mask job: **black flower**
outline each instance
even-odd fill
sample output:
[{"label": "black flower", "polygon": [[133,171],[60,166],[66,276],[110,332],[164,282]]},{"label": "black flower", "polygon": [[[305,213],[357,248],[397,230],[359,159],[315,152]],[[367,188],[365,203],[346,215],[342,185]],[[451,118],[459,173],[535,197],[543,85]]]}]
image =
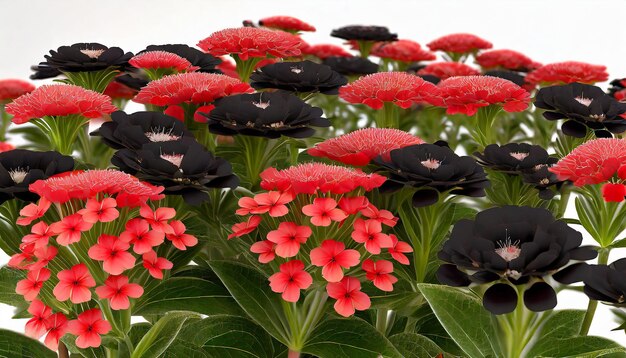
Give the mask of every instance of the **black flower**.
[{"label": "black flower", "polygon": [[485,72],[484,75],[489,76],[501,78],[508,80],[516,84],[521,87],[528,85],[525,80],[525,76],[517,72],[512,71],[500,70],[491,70]]},{"label": "black flower", "polygon": [[184,138],[193,138],[193,134],[185,128],[184,123],[173,117],[157,112],[137,112],[129,115],[122,111],[113,112],[111,116],[112,121],[103,123],[100,128],[90,135],[101,136],[103,142],[108,146],[115,149],[125,148],[139,150],[145,144],[153,142],[162,142],[182,140]]},{"label": "black flower", "polygon": [[491,144],[484,148],[483,153],[475,152],[474,155],[479,163],[484,166],[494,170],[511,174],[526,173],[531,173],[542,167],[551,166],[559,160],[556,158],[550,157],[545,149],[538,145],[534,145],[523,143],[511,143],[500,146],[496,144]]},{"label": "black flower", "polygon": [[154,51],[161,51],[173,53],[189,61],[192,66],[200,67],[195,72],[216,73],[222,72],[215,68],[222,62],[220,59],[184,44],[168,44],[164,45],[150,45],[144,50],[139,52],[138,55],[145,52]]},{"label": "black flower", "polygon": [[626,121],[618,115],[626,112],[626,103],[620,103],[616,99],[605,93],[597,86],[578,83],[540,88],[536,96],[534,106],[547,110],[542,114],[547,120],[569,119],[561,126],[564,134],[580,138],[586,135],[587,127],[595,131],[596,137],[612,137],[611,133],[621,133],[626,131]]},{"label": "black flower", "polygon": [[299,93],[314,92],[320,92],[326,94],[337,94],[339,88],[347,83],[347,79],[335,71],[329,66],[308,61],[302,61],[300,62],[281,62],[264,66],[253,73],[250,78],[252,87],[256,89],[273,88]]},{"label": "black flower", "polygon": [[0,204],[13,198],[17,198],[26,201],[36,201],[40,196],[29,191],[29,185],[40,179],[46,179],[53,175],[73,170],[74,166],[74,161],[72,157],[63,155],[55,151],[39,152],[20,149],[18,149],[0,153]]},{"label": "black flower", "polygon": [[142,74],[128,71],[123,74],[119,75],[115,77],[114,81],[118,82],[132,89],[139,91],[148,84],[150,80]]},{"label": "black flower", "polygon": [[453,228],[449,240],[445,243],[437,256],[446,263],[440,266],[437,272],[437,278],[441,283],[453,286],[467,286],[473,283],[481,284],[494,283],[484,292],[483,301],[485,308],[494,314],[502,314],[512,312],[517,305],[518,293],[513,285],[527,285],[523,297],[525,306],[532,311],[542,311],[554,308],[557,302],[555,290],[543,279],[574,260],[592,260],[598,253],[590,247],[581,247],[582,234],[571,228],[563,221],[555,219],[550,211],[540,208],[505,206],[488,209],[477,214],[474,220],[463,219],[457,222]]},{"label": "black flower", "polygon": [[389,160],[379,156],[373,162],[384,170],[388,172],[388,180],[381,186],[380,191],[391,192],[401,189],[404,185],[420,189],[413,195],[413,205],[418,207],[431,205],[439,200],[438,192],[448,192],[453,194],[477,197],[485,196],[485,188],[489,186],[489,182],[483,169],[474,159],[468,156],[459,157],[451,149],[444,145],[430,144],[418,144],[390,151]]},{"label": "black flower", "polygon": [[130,149],[121,149],[114,154],[111,162],[122,170],[152,184],[165,187],[164,193],[171,195],[181,195],[187,204],[198,205],[210,198],[206,192],[207,188],[235,188],[240,180],[233,174],[231,165],[224,159],[215,156],[194,140],[189,139],[177,141],[148,143],[143,145],[141,149],[135,151]]},{"label": "black flower", "polygon": [[331,125],[327,119],[322,117],[323,113],[320,108],[310,106],[294,95],[283,92],[276,92],[272,93],[265,92],[259,93],[228,96],[215,101],[215,108],[208,114],[202,114],[208,118],[209,131],[216,134],[227,135],[234,135],[238,134],[271,138],[278,138],[282,135],[295,138],[304,138],[312,136],[315,131],[311,126],[320,127],[327,127]]},{"label": "black flower", "polygon": [[620,259],[608,265],[591,265],[584,263],[578,263],[571,265],[554,275],[555,280],[566,284],[570,284],[576,282],[584,282],[584,292],[590,299],[605,302],[613,305],[626,307],[626,273],[626,259]]},{"label": "black flower", "polygon": [[390,33],[388,27],[377,26],[351,25],[335,29],[331,32],[331,36],[347,40],[370,41],[395,41],[398,39],[397,34]]},{"label": "black flower", "polygon": [[334,71],[345,76],[358,76],[372,74],[378,72],[379,66],[375,63],[365,58],[359,57],[349,57],[333,56],[325,58],[322,63],[330,67]]},{"label": "black flower", "polygon": [[104,70],[108,68],[112,68],[118,70],[124,70],[129,66],[128,62],[133,56],[131,52],[126,53],[121,49],[117,47],[108,47],[98,43],[78,43],[70,46],[61,46],[55,51],[50,49],[50,55],[44,56],[47,60],[32,68],[36,72],[30,77],[34,79],[39,79],[59,76],[60,72],[87,72]]}]

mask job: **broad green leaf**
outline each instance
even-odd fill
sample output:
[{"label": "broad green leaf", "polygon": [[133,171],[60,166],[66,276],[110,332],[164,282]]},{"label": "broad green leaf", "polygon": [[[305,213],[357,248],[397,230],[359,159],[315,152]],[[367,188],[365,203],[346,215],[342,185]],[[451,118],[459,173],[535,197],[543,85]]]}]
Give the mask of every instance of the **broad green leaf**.
[{"label": "broad green leaf", "polygon": [[423,305],[416,313],[427,312],[418,319],[415,332],[428,338],[442,348],[442,350],[456,356],[462,356],[464,353],[446,331],[428,305]]},{"label": "broad green leaf", "polygon": [[86,358],[100,358],[106,356],[106,347],[117,347],[117,341],[110,337],[105,336],[101,337],[102,341],[101,345],[99,347],[82,349],[76,346],[75,342],[76,340],[76,336],[67,334],[62,338],[62,342],[65,344],[67,348],[70,353],[79,355]]},{"label": "broad green leaf", "polygon": [[7,305],[16,306],[24,302],[23,297],[15,292],[16,283],[25,277],[25,276],[23,271],[12,269],[6,266],[0,267],[0,303],[9,304]]},{"label": "broad green leaf", "polygon": [[393,345],[371,325],[360,319],[353,317],[348,319],[328,319],[321,322],[310,335],[302,350],[304,352],[322,358],[348,358],[357,357],[361,358],[394,357],[403,357]]},{"label": "broad green leaf", "polygon": [[498,343],[492,315],[484,309],[479,298],[456,288],[441,285],[425,284],[420,284],[419,289],[432,308],[434,313],[439,321],[451,337],[463,351],[471,357],[499,357],[501,350]]},{"label": "broad green leaf", "polygon": [[144,336],[136,346],[130,358],[145,358],[158,357],[167,350],[168,347],[174,342],[185,325],[199,319],[199,315],[187,312],[171,312],[166,315],[156,322],[153,326]]},{"label": "broad green leaf", "polygon": [[128,335],[133,345],[136,345],[146,334],[151,328],[152,326],[150,323],[146,322],[141,322],[132,325]]},{"label": "broad green leaf", "polygon": [[419,334],[411,333],[400,333],[389,338],[390,341],[402,355],[404,358],[428,358],[437,357],[438,354],[443,353],[443,350],[428,338]]},{"label": "broad green leaf", "polygon": [[214,358],[208,353],[203,349],[189,344],[183,341],[176,341],[158,358]]},{"label": "broad green leaf", "polygon": [[0,357],[12,358],[23,357],[50,358],[55,358],[58,356],[46,347],[40,342],[18,333],[0,328]]},{"label": "broad green leaf", "polygon": [[560,310],[553,313],[545,322],[541,328],[541,340],[549,338],[556,339],[561,339],[573,337],[579,334],[586,312],[583,310]]}]

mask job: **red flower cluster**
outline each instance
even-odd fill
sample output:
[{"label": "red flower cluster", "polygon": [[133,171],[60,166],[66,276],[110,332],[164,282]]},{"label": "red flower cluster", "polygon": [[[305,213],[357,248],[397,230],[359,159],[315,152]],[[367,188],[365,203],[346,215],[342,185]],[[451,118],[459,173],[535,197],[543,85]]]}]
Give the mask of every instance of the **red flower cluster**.
[{"label": "red flower cluster", "polygon": [[350,192],[360,187],[367,191],[369,191],[382,185],[386,179],[385,177],[377,174],[367,174],[361,171],[339,166],[330,165],[319,163],[305,163],[282,170],[278,170],[274,168],[269,168],[263,171],[260,175],[262,179],[260,186],[264,189],[269,190],[290,191],[294,196],[303,193],[307,194],[322,193],[342,194]]},{"label": "red flower cluster", "polygon": [[[250,248],[251,252],[259,254],[259,262],[266,264],[278,260],[280,270],[269,277],[270,288],[288,302],[298,302],[301,292],[311,287],[316,276],[311,274],[321,270],[322,282],[331,298],[337,299],[334,306],[337,313],[346,317],[353,315],[356,311],[370,308],[370,298],[361,291],[361,282],[358,277],[363,277],[380,290],[391,291],[397,279],[393,274],[393,263],[379,256],[385,255],[402,264],[410,263],[404,253],[412,252],[412,248],[404,242],[399,242],[395,236],[383,233],[383,226],[395,227],[397,220],[390,212],[376,208],[366,197],[347,193],[321,196],[288,190],[284,191],[271,191],[240,199],[237,215],[249,216],[246,221],[233,226],[233,233],[228,238],[248,235],[261,237],[261,241],[254,242]],[[267,222],[270,228],[257,231],[262,220]],[[339,227],[352,229],[347,231]]]},{"label": "red flower cluster", "polygon": [[425,143],[421,139],[407,132],[398,129],[382,128],[365,128],[334,138],[329,139],[317,144],[312,148],[308,150],[308,154],[317,157],[325,157],[345,164],[357,166],[364,166],[369,164],[371,160],[381,155],[388,159],[389,151],[411,145]]},{"label": "red flower cluster", "polygon": [[12,121],[17,124],[25,123],[32,119],[41,118],[45,116],[62,116],[79,115],[88,118],[98,118],[111,113],[117,110],[108,96],[77,86],[60,84],[58,85],[47,85],[39,87],[32,92],[24,95],[16,99],[11,103],[6,106],[6,112],[14,116]]},{"label": "red flower cluster", "polygon": [[4,79],[0,81],[0,103],[8,102],[32,91],[35,90],[35,86],[28,82],[22,80],[16,79]]},{"label": "red flower cluster", "polygon": [[478,108],[493,105],[501,106],[506,112],[520,112],[528,108],[530,100],[530,95],[526,90],[515,84],[507,80],[495,77],[487,76],[462,76],[460,77],[451,77],[439,83],[438,87],[439,91],[437,97],[432,98],[432,103],[438,106],[447,108],[447,114],[453,114],[462,113],[472,117],[478,110]]},{"label": "red flower cluster", "polygon": [[524,70],[522,71],[532,70],[542,65],[536,62],[535,62],[527,56],[519,52],[506,49],[500,49],[498,50],[492,50],[483,52],[476,57],[476,61],[483,69],[502,68],[509,70]]},{"label": "red flower cluster", "polygon": [[404,72],[381,72],[362,77],[355,81],[339,89],[339,97],[350,103],[356,104],[361,103],[366,105],[374,109],[381,109],[386,101],[405,109],[416,103],[427,101],[435,94],[437,90],[436,86],[429,82],[425,81],[421,78]]},{"label": "red flower cluster", "polygon": [[534,85],[549,85],[566,84],[576,82],[591,84],[598,82],[602,82],[607,80],[609,76],[605,66],[573,61],[547,64],[538,68],[530,73],[526,77],[526,81]]},{"label": "red flower cluster", "polygon": [[129,60],[129,64],[140,69],[172,69],[178,72],[191,72],[196,70],[200,67],[190,65],[192,64],[186,59],[171,52],[161,51],[148,51],[135,56]]},{"label": "red flower cluster", "polygon": [[469,66],[463,63],[455,62],[440,62],[436,63],[432,63],[420,69],[416,74],[420,76],[431,75],[443,80],[451,77],[460,76],[475,76],[480,75],[480,72],[476,69]]},{"label": "red flower cluster", "polygon": [[433,53],[422,48],[419,43],[409,40],[399,40],[392,42],[384,42],[375,44],[371,51],[371,55],[379,57],[404,62],[412,62],[431,61],[436,59],[436,55]]},{"label": "red flower cluster", "polygon": [[484,49],[489,49],[493,47],[493,44],[475,35],[464,33],[457,33],[444,36],[432,41],[427,44],[431,51],[441,51],[453,53],[469,53]]},{"label": "red flower cluster", "polygon": [[323,60],[329,57],[352,57],[352,55],[342,47],[337,45],[329,44],[318,44],[316,45],[310,45],[302,48],[302,53],[306,55],[311,55]]},{"label": "red flower cluster", "polygon": [[266,57],[270,55],[281,58],[288,57],[300,56],[303,45],[303,41],[297,36],[281,31],[276,31],[267,29],[250,27],[243,27],[241,28],[231,28],[215,32],[208,37],[198,43],[198,46],[205,51],[215,56],[232,55],[237,55],[240,59],[245,61],[250,57]]},{"label": "red flower cluster", "polygon": [[303,31],[312,32],[317,31],[315,27],[301,20],[294,17],[288,16],[272,16],[259,20],[259,25],[270,28],[286,31],[294,32],[298,32]]}]

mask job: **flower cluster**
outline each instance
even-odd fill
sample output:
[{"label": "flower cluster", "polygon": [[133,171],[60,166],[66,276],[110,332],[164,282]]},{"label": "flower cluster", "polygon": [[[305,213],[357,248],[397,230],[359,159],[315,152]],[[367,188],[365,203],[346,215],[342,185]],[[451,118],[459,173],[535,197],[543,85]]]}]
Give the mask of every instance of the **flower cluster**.
[{"label": "flower cluster", "polygon": [[529,73],[527,77],[527,82],[537,85],[551,85],[566,84],[576,82],[591,84],[598,82],[602,82],[608,80],[608,74],[604,65],[595,65],[582,62],[571,61],[547,64],[540,67]]},{"label": "flower cluster", "polygon": [[459,33],[457,34],[452,34],[443,36],[428,43],[427,45],[431,51],[441,51],[451,53],[471,53],[479,50],[492,48],[493,45],[489,42],[475,35],[464,33]]},{"label": "flower cluster", "polygon": [[382,58],[387,59],[409,63],[425,61],[431,61],[436,59],[436,55],[428,50],[423,49],[419,43],[409,40],[402,39],[392,42],[384,42],[375,44],[372,50],[371,55]]},{"label": "flower cluster", "polygon": [[28,82],[22,80],[16,79],[4,79],[0,81],[0,104],[6,103],[11,101],[21,96],[31,92],[35,89],[35,86]]},{"label": "flower cluster", "polygon": [[233,55],[237,55],[240,59],[245,61],[250,57],[260,57],[264,58],[269,55],[280,58],[297,56],[301,56],[301,49],[304,45],[303,41],[298,37],[282,31],[275,31],[267,29],[248,27],[232,28],[219,31],[212,34],[198,43],[198,46],[203,50],[214,56]]},{"label": "flower cluster", "polygon": [[519,52],[511,50],[502,49],[500,50],[492,50],[483,52],[476,56],[476,61],[483,69],[502,69],[523,72],[527,72],[541,66],[541,64],[535,62],[527,56]]}]

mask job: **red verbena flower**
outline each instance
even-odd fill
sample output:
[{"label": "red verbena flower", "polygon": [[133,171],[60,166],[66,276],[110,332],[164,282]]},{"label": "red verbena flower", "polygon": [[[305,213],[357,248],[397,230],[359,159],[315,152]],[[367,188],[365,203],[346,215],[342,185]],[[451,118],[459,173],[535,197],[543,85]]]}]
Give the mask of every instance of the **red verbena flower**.
[{"label": "red verbena flower", "polygon": [[436,59],[436,54],[422,48],[420,44],[411,40],[401,39],[396,41],[376,43],[373,47],[370,53],[371,55],[382,58],[405,62],[412,62],[431,61]]},{"label": "red verbena flower", "polygon": [[192,66],[188,60],[172,52],[160,51],[147,51],[135,56],[129,60],[129,64],[136,68],[145,69],[172,69],[178,72],[192,72],[200,68],[197,66]]},{"label": "red verbena flower", "polygon": [[142,88],[133,100],[138,103],[147,104],[151,104],[159,106],[178,105],[184,103],[189,103],[200,104],[209,103],[219,98],[235,94],[250,93],[253,91],[249,84],[241,82],[237,79],[224,75],[220,74],[193,72],[189,72],[165,76],[160,79],[152,81]]},{"label": "red verbena flower", "polygon": [[338,282],[342,280],[344,275],[342,270],[358,265],[361,256],[357,250],[347,249],[346,251],[344,243],[329,239],[322,242],[320,247],[314,249],[310,251],[311,263],[316,266],[323,267],[322,272],[322,276],[329,282]]},{"label": "red verbena flower", "polygon": [[331,225],[332,221],[341,222],[348,217],[344,211],[337,208],[337,202],[332,198],[315,198],[313,204],[306,205],[302,207],[302,212],[309,217],[312,225],[326,227]]},{"label": "red verbena flower", "polygon": [[85,222],[80,214],[77,213],[63,218],[60,222],[51,223],[50,227],[53,233],[57,236],[56,240],[59,245],[67,246],[76,242],[80,241],[81,233],[89,230],[92,228],[93,224]]},{"label": "red verbena flower", "polygon": [[290,203],[294,198],[293,194],[290,192],[268,191],[270,192],[255,195],[254,200],[257,206],[249,211],[252,214],[262,214],[267,212],[271,217],[280,217],[285,215],[289,212],[286,204]]},{"label": "red verbena flower", "polygon": [[392,258],[401,264],[406,265],[410,265],[409,259],[403,254],[413,252],[413,248],[407,243],[399,240],[397,238],[394,234],[389,234],[392,241],[393,245],[392,247],[388,249],[389,254],[391,254]]},{"label": "red verbena flower", "polygon": [[85,222],[94,224],[98,222],[111,222],[119,217],[119,213],[117,209],[114,209],[117,207],[117,203],[115,199],[111,198],[105,198],[101,201],[94,199],[88,199],[86,203],[86,207],[77,212],[82,215],[83,219]]},{"label": "red verbena flower", "polygon": [[304,244],[311,235],[313,230],[307,226],[299,226],[292,222],[281,222],[277,230],[270,231],[267,235],[267,240],[268,240],[276,244],[275,253],[279,256],[284,258],[296,256],[300,248],[300,244]]},{"label": "red verbena flower", "polygon": [[591,84],[608,80],[608,74],[605,66],[573,61],[554,63],[544,65],[529,73],[526,77],[526,81],[534,85],[550,85],[567,84],[577,82]]},{"label": "red verbena flower", "polygon": [[154,250],[142,255],[143,262],[143,266],[147,269],[151,276],[157,279],[163,279],[163,274],[162,270],[169,270],[173,267],[173,263],[166,259],[158,256]]},{"label": "red verbena flower", "polygon": [[339,200],[338,205],[347,215],[354,215],[358,213],[362,210],[368,207],[369,203],[368,199],[365,196],[349,197],[344,196]]},{"label": "red verbena flower", "polygon": [[516,51],[505,49],[500,49],[496,50],[492,50],[483,52],[476,56],[476,61],[483,69],[502,68],[515,71],[526,71],[535,69],[538,64],[524,54]]},{"label": "red verbena flower", "polygon": [[372,304],[368,295],[360,291],[361,283],[357,278],[345,276],[340,282],[334,283],[328,283],[327,290],[329,297],[336,299],[334,306],[336,312],[344,317],[348,317],[354,314],[356,309],[357,311],[367,310]]},{"label": "red verbena flower", "polygon": [[152,251],[153,247],[157,246],[163,243],[165,238],[165,233],[161,230],[150,230],[150,225],[145,219],[135,218],[128,221],[125,226],[125,231],[120,234],[120,240],[133,245],[133,251],[138,254],[143,254]]},{"label": "red verbena flower", "polygon": [[185,234],[186,228],[183,222],[178,220],[170,221],[170,225],[173,231],[172,233],[166,235],[167,239],[171,241],[173,246],[180,250],[185,250],[189,247],[193,247],[198,243],[198,239],[194,236],[190,234]]},{"label": "red verbena flower", "polygon": [[464,33],[457,33],[444,36],[434,40],[427,44],[431,51],[440,51],[454,53],[469,53],[484,49],[488,49],[493,47],[493,44],[475,35]]},{"label": "red verbena flower", "polygon": [[428,82],[417,76],[402,72],[381,72],[362,77],[355,81],[340,88],[339,91],[339,97],[350,103],[357,104],[364,104],[374,109],[381,109],[386,101],[405,109],[408,108],[415,103],[428,101],[430,97],[436,93],[437,89],[432,83]]},{"label": "red verbena flower", "polygon": [[167,221],[175,217],[176,213],[175,209],[167,207],[160,207],[153,211],[149,206],[145,205],[140,208],[140,214],[143,219],[148,223],[153,230],[160,231],[164,233],[173,233],[173,230]]},{"label": "red verbena flower", "polygon": [[18,282],[16,286],[16,293],[22,295],[26,301],[31,301],[37,297],[43,285],[43,283],[49,279],[51,275],[51,271],[45,268],[42,268],[38,270],[33,270],[28,272],[26,278]]},{"label": "red verbena flower", "polygon": [[119,275],[125,271],[131,269],[135,266],[135,258],[131,253],[127,252],[130,246],[128,242],[115,236],[103,234],[98,238],[98,242],[88,250],[88,254],[91,259],[99,261],[103,261],[103,267],[104,271],[112,275]]},{"label": "red verbena flower", "polygon": [[366,274],[366,278],[371,281],[378,288],[383,291],[389,292],[393,291],[393,284],[399,280],[391,274],[393,271],[393,265],[390,261],[384,260],[373,261],[372,259],[368,259],[363,262],[362,267]]},{"label": "red verbena flower", "polygon": [[380,210],[373,205],[374,204],[369,203],[367,207],[361,210],[361,214],[370,219],[380,222],[380,223],[390,227],[394,227],[398,221],[398,217],[393,216],[391,212],[387,210]]},{"label": "red verbena flower", "polygon": [[276,273],[269,277],[270,287],[274,293],[282,293],[282,297],[285,301],[292,302],[297,302],[299,299],[301,289],[307,289],[312,283],[312,276],[304,270],[304,264],[299,260],[293,260],[280,265],[280,272]]},{"label": "red verbena flower", "polygon": [[68,321],[68,331],[72,334],[78,336],[75,342],[79,348],[99,347],[101,344],[101,339],[100,335],[107,334],[112,328],[110,323],[103,319],[100,309],[95,308],[82,312],[76,320]]},{"label": "red verbena flower", "polygon": [[12,255],[7,264],[8,267],[19,269],[28,269],[33,266],[35,256],[34,255],[35,247],[35,243],[25,244],[23,243],[19,246],[20,252]]},{"label": "red verbena flower", "polygon": [[58,250],[55,246],[47,246],[46,247],[38,248],[34,250],[34,255],[38,260],[27,269],[31,270],[38,270],[48,265],[49,262],[57,256]]},{"label": "red verbena flower", "polygon": [[0,103],[6,102],[10,101],[35,90],[35,86],[28,82],[22,80],[16,79],[4,79],[0,81]]},{"label": "red verbena flower", "polygon": [[303,41],[298,37],[286,32],[252,27],[243,27],[241,28],[230,28],[215,32],[197,44],[200,48],[214,56],[221,56],[230,54],[237,55],[240,59],[245,61],[250,57],[265,57],[269,55],[280,58],[298,56],[302,55],[300,49],[303,45]]},{"label": "red verbena flower", "polygon": [[436,63],[432,63],[417,71],[417,75],[420,76],[431,75],[443,80],[451,77],[460,76],[475,76],[480,75],[480,72],[476,69],[469,66],[463,63],[455,62],[438,62]]},{"label": "red verbena flower", "polygon": [[22,124],[27,122],[32,119],[41,118],[45,116],[62,116],[79,115],[88,118],[98,118],[118,110],[111,102],[111,98],[105,95],[73,85],[57,84],[59,85],[45,85],[38,88],[33,91],[18,98],[6,106],[6,112],[13,115],[12,121],[17,124]]},{"label": "red verbena flower", "polygon": [[259,20],[259,25],[270,28],[279,29],[279,30],[295,32],[303,31],[312,32],[316,31],[315,27],[301,20],[294,17],[288,16],[272,16]]},{"label": "red verbena flower", "polygon": [[602,186],[602,193],[603,197],[606,202],[619,202],[623,201],[626,194],[626,185],[619,183],[607,183]]},{"label": "red verbena flower", "polygon": [[239,223],[233,225],[232,228],[233,233],[229,235],[227,239],[232,239],[230,238],[239,237],[248,234],[252,232],[257,228],[263,218],[254,215],[249,217],[247,221]]},{"label": "red verbena flower", "polygon": [[49,208],[51,204],[47,199],[41,198],[38,203],[32,203],[27,205],[20,210],[20,216],[15,223],[18,225],[25,226],[30,225],[33,221],[38,219],[42,217],[46,213]]},{"label": "red verbena flower", "polygon": [[45,345],[50,349],[56,351],[58,348],[58,344],[60,340],[68,331],[68,321],[66,317],[63,313],[55,313],[48,318],[46,322],[46,326],[48,330],[46,337],[44,341]]},{"label": "red verbena flower", "polygon": [[259,258],[258,259],[260,263],[267,263],[272,261],[275,257],[275,250],[276,244],[268,240],[262,240],[264,241],[259,241],[250,246],[250,250],[251,252],[259,254]]},{"label": "red verbena flower", "polygon": [[101,299],[109,299],[111,309],[116,310],[124,310],[130,308],[130,303],[129,298],[139,298],[144,292],[143,288],[138,284],[130,283],[128,277],[122,275],[118,276],[110,276],[105,280],[104,285],[96,288],[96,292]]},{"label": "red verbena flower", "polygon": [[27,311],[33,316],[30,320],[26,322],[25,331],[26,335],[32,338],[37,339],[41,338],[48,330],[47,328],[46,321],[52,314],[52,309],[39,300],[34,299],[31,303]]},{"label": "red verbena flower", "polygon": [[41,221],[36,224],[32,226],[30,234],[25,235],[22,239],[22,243],[34,243],[36,248],[41,248],[47,246],[49,241],[49,238],[54,235],[52,231],[48,225],[45,222]]},{"label": "red verbena flower", "polygon": [[510,81],[500,78],[488,76],[460,76],[446,79],[438,84],[439,91],[437,97],[432,98],[432,103],[438,106],[447,108],[447,114],[453,114],[462,113],[472,117],[477,112],[479,108],[494,105],[501,106],[506,112],[520,112],[528,108],[530,100],[530,95],[526,90]]},{"label": "red verbena flower", "polygon": [[351,54],[341,46],[330,44],[318,44],[306,46],[302,49],[302,53],[306,55],[311,55],[323,60],[329,57],[352,57],[353,55]]},{"label": "red verbena flower", "polygon": [[391,238],[387,235],[382,233],[382,226],[380,222],[375,220],[364,220],[359,218],[354,221],[354,230],[351,235],[354,241],[364,244],[367,251],[372,254],[377,255],[381,253],[381,248],[389,248],[393,246]]},{"label": "red verbena flower", "polygon": [[61,301],[65,301],[69,299],[72,303],[76,304],[86,302],[91,299],[91,293],[90,288],[96,286],[95,280],[94,280],[85,264],[81,263],[74,266],[70,269],[60,271],[57,275],[59,282],[53,289],[53,293],[57,300]]},{"label": "red verbena flower", "polygon": [[307,151],[311,156],[320,157],[325,157],[348,165],[361,166],[368,165],[372,160],[380,155],[388,159],[389,151],[411,145],[425,143],[422,139],[402,130],[387,128],[365,128],[318,143],[312,148]]}]

